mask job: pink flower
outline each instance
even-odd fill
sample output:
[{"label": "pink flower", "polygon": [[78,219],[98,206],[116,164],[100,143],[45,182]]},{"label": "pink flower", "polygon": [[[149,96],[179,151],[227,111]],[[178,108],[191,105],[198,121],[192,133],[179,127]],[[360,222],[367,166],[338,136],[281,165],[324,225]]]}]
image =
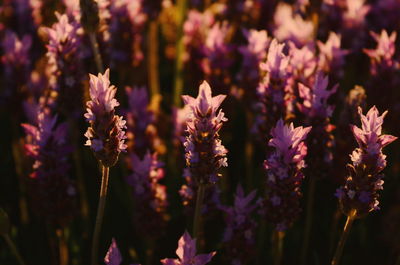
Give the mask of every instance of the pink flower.
[{"label": "pink flower", "polygon": [[97,77],[91,74],[90,75],[90,93],[91,101],[87,102],[87,112],[84,116],[91,126],[88,129],[85,135],[88,139],[85,145],[90,146],[99,160],[106,166],[113,166],[117,161],[119,153],[126,150],[125,139],[126,138],[124,129],[126,129],[125,121],[122,116],[115,115],[115,107],[119,106],[119,102],[115,99],[116,88],[110,84],[109,75],[109,69],[107,69],[104,75],[99,73]]},{"label": "pink flower", "polygon": [[[307,152],[307,147],[303,143],[311,129],[311,127],[304,128],[301,126],[294,128],[293,122],[288,126],[284,124],[282,119],[277,122],[276,127],[271,130],[271,134],[273,138],[269,141],[269,145],[275,147],[278,156],[282,156],[284,163],[288,164],[293,163],[299,162],[303,160]],[[304,165],[300,167],[304,167]]]},{"label": "pink flower", "polygon": [[326,42],[324,43],[318,40],[317,43],[320,52],[318,64],[319,69],[323,70],[326,73],[340,71],[343,66],[345,62],[345,56],[350,52],[340,48],[341,44],[341,36],[334,32],[330,32],[329,36]]},{"label": "pink flower", "polygon": [[338,85],[335,85],[332,89],[328,90],[328,76],[324,76],[322,72],[318,72],[315,78],[314,86],[310,88],[300,83],[298,84],[300,97],[303,99],[303,103],[299,105],[300,111],[307,115],[307,116],[324,118],[331,117],[334,107],[328,104],[328,99],[332,94],[336,93]]},{"label": "pink flower", "polygon": [[279,78],[285,78],[287,75],[287,68],[289,64],[289,57],[284,54],[283,51],[285,44],[281,44],[275,39],[273,39],[269,47],[268,52],[267,59],[265,63],[261,63],[260,65],[260,69],[264,71],[268,72],[268,74],[271,79],[274,78],[278,79]]},{"label": "pink flower", "polygon": [[383,121],[388,111],[386,110],[381,116],[375,106],[370,109],[366,115],[363,115],[360,107],[359,112],[362,124],[361,128],[353,125],[351,127],[354,136],[359,146],[350,155],[353,164],[348,164],[349,174],[344,185],[337,189],[336,195],[339,199],[342,211],[347,214],[352,210],[357,210],[357,215],[361,217],[374,210],[378,210],[379,200],[379,190],[383,190],[383,175],[381,172],[386,166],[386,156],[382,152],[383,148],[397,139],[395,136],[382,134],[382,129]]},{"label": "pink flower", "polygon": [[293,41],[297,46],[301,46],[309,42],[313,39],[314,31],[314,26],[312,22],[303,20],[300,14],[294,14],[293,9],[289,4],[284,3],[280,3],[277,7],[274,17],[275,26],[274,35],[279,41]]},{"label": "pink flower", "polygon": [[397,35],[395,31],[390,34],[390,37],[386,31],[387,30],[382,30],[381,34],[379,35],[373,32],[370,33],[377,43],[377,47],[374,49],[364,49],[364,51],[370,58],[372,66],[371,67],[371,73],[376,74],[380,69],[384,70],[395,66],[396,62],[393,57],[395,53],[395,43]]},{"label": "pink flower", "polygon": [[285,230],[291,226],[297,218],[301,211],[300,200],[302,196],[301,189],[301,184],[304,177],[302,170],[306,165],[304,159],[307,153],[307,148],[304,141],[312,127],[298,127],[294,128],[293,123],[288,126],[284,124],[282,120],[279,120],[275,128],[270,131],[273,138],[269,141],[269,145],[276,149],[269,154],[264,162],[264,166],[266,174],[266,197],[263,202],[262,208],[268,221],[274,224],[276,230],[280,231]]},{"label": "pink flower", "polygon": [[217,175],[216,171],[221,167],[227,167],[227,159],[226,157],[227,151],[221,143],[218,133],[226,119],[222,110],[217,111],[226,96],[220,95],[212,97],[211,92],[211,88],[205,80],[200,86],[197,98],[186,96],[182,96],[184,103],[189,106],[191,110],[189,114],[189,118],[187,122],[187,129],[188,135],[184,143],[186,154],[186,163],[190,170],[192,177],[199,183],[212,183],[217,181]]},{"label": "pink flower", "polygon": [[122,261],[121,253],[120,252],[116,243],[115,239],[113,238],[110,246],[104,259],[104,261],[106,264],[107,265],[120,265]]},{"label": "pink flower", "polygon": [[178,246],[176,253],[179,259],[164,259],[160,262],[165,265],[204,265],[210,262],[212,258],[217,252],[212,252],[208,254],[204,254],[196,255],[196,239],[192,239],[188,232],[185,231],[184,235],[179,239]]}]

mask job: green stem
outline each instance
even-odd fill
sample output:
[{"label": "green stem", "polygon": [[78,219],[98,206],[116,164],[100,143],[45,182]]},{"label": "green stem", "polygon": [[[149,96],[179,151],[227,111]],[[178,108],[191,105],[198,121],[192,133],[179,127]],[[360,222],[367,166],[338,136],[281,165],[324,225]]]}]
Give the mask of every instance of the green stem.
[{"label": "green stem", "polygon": [[193,225],[193,237],[197,239],[197,244],[198,246],[200,241],[199,239],[199,235],[201,220],[201,211],[202,205],[204,198],[205,190],[205,186],[204,184],[200,184],[198,188],[197,195],[195,210],[194,220]]},{"label": "green stem", "polygon": [[357,212],[356,210],[352,210],[347,218],[342,235],[339,242],[334,256],[332,260],[331,265],[338,265],[343,252],[344,246],[348,237],[352,224],[355,219]]},{"label": "green stem", "polygon": [[274,265],[279,265],[282,263],[283,251],[283,244],[284,240],[285,232],[281,231],[275,231],[273,232],[274,256]]},{"label": "green stem", "polygon": [[91,33],[88,33],[92,49],[94,56],[95,61],[97,69],[98,72],[103,73],[104,71],[103,63],[102,60],[101,55],[99,50],[99,46],[97,41],[96,34],[93,32],[89,32]]},{"label": "green stem", "polygon": [[311,232],[312,228],[313,218],[314,203],[315,193],[316,179],[314,175],[310,180],[309,183],[308,195],[307,202],[306,213],[306,217],[305,234],[303,240],[303,244],[301,256],[301,264],[304,264],[303,265],[307,263],[307,257],[309,246]]},{"label": "green stem", "polygon": [[21,265],[25,265],[25,263],[22,258],[22,257],[19,252],[17,248],[13,242],[8,234],[3,235],[3,236],[7,244],[11,250],[13,254],[16,258],[19,264]]},{"label": "green stem", "polygon": [[103,166],[102,167],[102,179],[100,193],[99,201],[96,219],[95,228],[93,236],[92,249],[92,265],[97,265],[98,251],[100,233],[103,220],[107,192],[109,175],[109,167]]},{"label": "green stem", "polygon": [[181,98],[180,97],[182,93],[184,84],[183,75],[184,62],[183,61],[184,50],[183,35],[183,27],[187,6],[187,0],[177,0],[177,25],[178,29],[176,48],[175,76],[174,83],[174,106],[179,107],[181,102]]}]

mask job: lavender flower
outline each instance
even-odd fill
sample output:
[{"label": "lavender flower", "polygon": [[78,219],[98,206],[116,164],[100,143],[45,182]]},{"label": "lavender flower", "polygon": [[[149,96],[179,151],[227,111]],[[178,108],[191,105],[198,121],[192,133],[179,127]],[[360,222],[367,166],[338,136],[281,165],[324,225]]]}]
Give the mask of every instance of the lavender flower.
[{"label": "lavender flower", "polygon": [[300,188],[304,176],[301,170],[306,167],[304,159],[307,153],[307,148],[304,141],[312,127],[298,127],[294,128],[293,123],[288,126],[284,124],[283,120],[279,120],[275,128],[271,130],[272,139],[269,141],[269,145],[275,149],[267,158],[264,162],[264,166],[267,174],[266,189],[266,198],[264,201],[264,209],[267,220],[273,223],[277,231],[283,231],[289,228],[298,216],[301,211],[300,206],[300,199],[302,195]]},{"label": "lavender flower", "polygon": [[275,39],[273,39],[269,47],[266,63],[260,63],[260,70],[264,73],[264,77],[260,82],[257,88],[257,104],[256,109],[258,113],[256,117],[254,128],[258,130],[260,135],[264,137],[275,124],[278,119],[282,117],[286,117],[292,110],[291,101],[291,95],[293,92],[289,82],[290,80],[290,73],[288,68],[290,57],[284,54],[283,51],[285,45],[280,43]]},{"label": "lavender flower", "polygon": [[256,31],[258,30],[249,30],[243,29],[242,31],[248,42],[248,45],[239,46],[238,50],[243,57],[243,61],[239,75],[239,79],[243,82],[243,86],[245,86],[249,88],[246,92],[249,90],[254,92],[255,88],[250,84],[247,83],[255,83],[254,87],[259,81],[259,65],[266,57],[266,51],[270,41],[268,37],[267,32],[264,30]]},{"label": "lavender flower", "polygon": [[339,73],[338,76],[340,77],[344,74],[342,69],[345,63],[345,56],[350,52],[340,48],[341,44],[341,36],[334,32],[330,32],[329,36],[325,44],[322,42],[317,40],[317,44],[320,51],[318,63],[318,68],[326,73],[326,74],[331,73]]},{"label": "lavender flower", "polygon": [[361,114],[363,109],[359,108],[359,113],[361,120],[362,128],[352,125],[351,128],[359,147],[354,150],[350,156],[353,164],[348,164],[349,174],[344,185],[337,189],[336,195],[339,199],[342,211],[347,215],[353,210],[356,210],[357,216],[360,217],[364,216],[370,212],[379,209],[379,195],[378,191],[383,189],[383,175],[381,172],[386,166],[386,156],[382,152],[383,148],[398,138],[391,135],[382,134],[382,129],[383,121],[388,111],[385,111],[381,116],[375,106],[370,109],[366,115]]},{"label": "lavender flower", "polygon": [[290,50],[289,49],[290,63],[290,71],[293,75],[294,79],[303,82],[307,82],[312,74],[313,74],[317,65],[317,61],[315,57],[315,47],[311,44],[305,45],[298,49],[294,43],[290,42],[289,44]]},{"label": "lavender flower", "polygon": [[81,86],[83,75],[81,71],[82,66],[80,62],[81,56],[79,52],[82,30],[79,24],[75,21],[70,21],[67,15],[56,13],[57,21],[51,28],[44,28],[49,38],[46,54],[51,73],[50,85],[57,95],[57,105],[66,115],[79,116],[82,112],[82,106],[83,92]]},{"label": "lavender flower", "polygon": [[143,0],[117,0],[115,1],[111,1],[110,8],[110,14],[111,14],[109,27],[110,35],[110,49],[108,50],[112,65],[120,63],[127,63],[130,65],[137,66],[142,61],[144,57],[141,46],[142,40],[142,33],[147,17],[143,9]]},{"label": "lavender flower", "polygon": [[164,173],[163,164],[157,160],[157,153],[151,154],[147,152],[142,160],[134,152],[130,156],[131,168],[133,172],[126,179],[127,183],[133,188],[133,196],[137,207],[136,212],[138,220],[148,220],[141,225],[146,235],[152,234],[153,235],[159,235],[160,227],[165,222],[164,217],[166,213],[167,201],[166,187],[158,182],[164,178]]},{"label": "lavender flower", "polygon": [[[106,265],[120,265],[122,262],[122,257],[115,240],[113,237],[112,242],[107,252],[105,258],[104,256],[104,261]],[[133,265],[141,265],[139,264],[130,264]]]},{"label": "lavender flower", "polygon": [[188,135],[185,140],[184,145],[186,153],[186,163],[190,170],[191,177],[195,179],[196,183],[201,184],[215,183],[218,179],[217,170],[221,167],[227,167],[227,159],[226,157],[227,151],[220,141],[218,133],[226,119],[222,110],[217,111],[220,105],[226,96],[221,94],[212,98],[211,88],[205,80],[200,86],[197,99],[186,95],[182,97],[185,104],[190,106],[191,110],[190,117],[187,123],[187,127]]},{"label": "lavender flower", "polygon": [[120,252],[116,243],[115,239],[113,238],[110,246],[104,259],[104,261],[106,264],[107,265],[120,265],[122,261],[121,253]]},{"label": "lavender flower", "polygon": [[225,206],[221,208],[226,214],[226,226],[223,240],[227,252],[227,256],[232,260],[232,264],[238,265],[243,264],[248,264],[255,252],[255,236],[256,222],[252,219],[251,215],[257,206],[253,201],[256,195],[256,190],[250,192],[246,197],[240,184],[237,188],[235,198],[234,205],[231,207]]},{"label": "lavender flower", "polygon": [[27,155],[34,159],[33,170],[29,178],[30,189],[29,191],[32,198],[31,202],[34,209],[38,216],[42,217],[51,224],[58,226],[64,226],[73,216],[75,212],[75,208],[76,190],[75,185],[68,175],[69,166],[67,160],[71,150],[68,146],[66,141],[67,123],[56,125],[57,117],[53,117],[44,110],[41,110],[37,115],[37,125],[21,124],[27,135],[25,147]]},{"label": "lavender flower", "polygon": [[228,34],[230,29],[230,26],[227,21],[220,23],[215,23],[208,32],[205,42],[203,46],[203,52],[206,57],[203,61],[202,65],[203,71],[207,76],[214,75],[215,69],[226,70],[232,65],[232,59],[228,56],[232,49],[232,46],[227,43]]},{"label": "lavender flower", "polygon": [[90,93],[91,101],[87,101],[87,113],[84,115],[90,126],[85,134],[88,140],[85,145],[90,146],[96,156],[102,163],[105,167],[111,167],[117,162],[119,153],[127,148],[125,141],[126,138],[124,129],[126,129],[126,122],[122,116],[115,115],[115,107],[120,105],[114,97],[117,89],[112,85],[110,85],[109,74],[109,69],[107,69],[104,74],[99,73],[97,77],[91,74],[90,75]]},{"label": "lavender flower", "polygon": [[318,118],[325,119],[331,116],[335,107],[328,105],[327,102],[330,96],[336,92],[338,85],[335,85],[332,89],[328,90],[328,76],[323,76],[322,72],[318,72],[315,77],[315,81],[312,89],[300,83],[298,84],[300,97],[303,99],[303,103],[299,105],[299,110],[303,113],[308,117],[313,118]]},{"label": "lavender flower", "polygon": [[17,35],[13,32],[8,30],[5,33],[3,43],[2,41],[2,46],[4,53],[1,60],[5,67],[5,71],[8,76],[12,75],[13,73],[19,75],[15,72],[22,71],[26,76],[27,72],[27,67],[30,63],[29,54],[32,42],[32,38],[28,35],[24,35],[22,39],[19,39]]},{"label": "lavender flower", "polygon": [[291,41],[295,43],[299,47],[304,45],[313,40],[314,28],[312,21],[306,21],[298,14],[294,14],[293,9],[289,4],[281,3],[277,7],[274,17],[275,26],[274,35],[279,41]]},{"label": "lavender flower", "polygon": [[126,93],[128,97],[129,108],[126,112],[127,126],[128,127],[127,136],[131,145],[130,150],[134,151],[141,156],[142,156],[147,152],[147,148],[154,152],[155,148],[154,143],[156,140],[156,135],[150,134],[151,128],[149,127],[154,126],[155,119],[153,111],[149,110],[149,102],[148,95],[147,91],[145,87],[137,88],[126,87]]},{"label": "lavender flower", "polygon": [[176,253],[179,259],[169,259],[169,258],[161,260],[161,263],[165,265],[204,265],[210,262],[212,258],[217,252],[212,252],[208,254],[204,254],[196,255],[196,239],[192,239],[188,232],[185,231],[184,235],[179,239],[178,246]]},{"label": "lavender flower", "polygon": [[395,43],[397,35],[397,32],[392,32],[390,37],[386,31],[387,30],[382,30],[381,34],[379,35],[371,31],[371,35],[377,43],[376,49],[364,49],[364,52],[370,57],[371,63],[371,73],[376,76],[378,73],[398,66],[396,62],[393,57],[395,53]]}]

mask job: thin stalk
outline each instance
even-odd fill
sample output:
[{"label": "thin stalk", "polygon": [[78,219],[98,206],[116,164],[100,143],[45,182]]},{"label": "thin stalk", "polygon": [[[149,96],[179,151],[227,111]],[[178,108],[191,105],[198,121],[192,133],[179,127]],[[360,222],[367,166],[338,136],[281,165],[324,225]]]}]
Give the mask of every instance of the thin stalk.
[{"label": "thin stalk", "polygon": [[148,79],[151,94],[152,98],[160,94],[159,79],[159,73],[158,69],[159,65],[158,51],[159,47],[158,38],[158,20],[156,19],[150,22],[149,26],[149,30],[147,43],[148,47],[148,61],[147,63],[149,76],[148,74],[149,81]]},{"label": "thin stalk", "polygon": [[198,188],[196,202],[194,219],[193,226],[193,237],[197,239],[197,245],[199,245],[200,240],[198,239],[199,235],[201,220],[201,211],[203,200],[204,200],[205,186],[204,184],[200,184]]},{"label": "thin stalk", "polygon": [[99,50],[99,46],[97,41],[96,34],[93,32],[89,32],[91,33],[88,33],[92,49],[94,56],[95,61],[97,69],[98,72],[103,73],[104,71],[103,63],[102,60],[101,55]]},{"label": "thin stalk", "polygon": [[57,229],[56,232],[58,240],[59,252],[59,259],[60,265],[68,265],[69,263],[69,253],[67,244],[65,239],[65,235],[62,229]]},{"label": "thin stalk", "polygon": [[282,263],[283,251],[283,244],[284,240],[285,232],[281,231],[274,231],[272,237],[273,235],[273,241],[274,247],[273,245],[274,251],[274,265],[279,265]]},{"label": "thin stalk", "polygon": [[309,184],[307,201],[306,212],[306,216],[305,233],[303,239],[303,244],[301,256],[301,264],[303,265],[307,263],[307,257],[309,246],[310,238],[312,227],[313,219],[314,201],[315,195],[316,177],[314,176],[310,179]]},{"label": "thin stalk", "polygon": [[183,26],[186,13],[187,5],[187,0],[178,0],[177,3],[177,31],[176,55],[175,68],[174,91],[174,106],[179,107],[180,105],[181,99],[180,97],[182,93],[184,84],[183,73],[184,64],[183,59],[184,52],[183,33]]},{"label": "thin stalk", "polygon": [[17,260],[20,265],[25,265],[25,263],[17,248],[13,242],[8,234],[3,235],[3,236],[7,244],[11,250],[13,254],[16,258]]},{"label": "thin stalk", "polygon": [[96,219],[95,228],[93,236],[92,249],[92,265],[97,265],[98,251],[100,233],[103,220],[107,192],[109,175],[109,167],[103,166],[102,167],[102,179],[100,192],[99,201]]},{"label": "thin stalk", "polygon": [[344,246],[348,237],[351,227],[356,216],[357,211],[356,210],[352,210],[347,218],[342,235],[338,244],[335,254],[331,263],[331,265],[338,265],[343,252]]}]

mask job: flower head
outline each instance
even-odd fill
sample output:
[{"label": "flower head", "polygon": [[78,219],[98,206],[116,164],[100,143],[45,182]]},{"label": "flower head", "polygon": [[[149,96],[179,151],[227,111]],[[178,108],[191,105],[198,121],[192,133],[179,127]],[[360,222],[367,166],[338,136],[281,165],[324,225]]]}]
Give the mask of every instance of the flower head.
[{"label": "flower head", "polygon": [[320,51],[319,59],[318,63],[318,67],[326,73],[340,71],[343,66],[345,62],[345,56],[350,52],[340,48],[341,44],[341,36],[334,32],[330,32],[329,36],[326,42],[317,41],[317,44]]},{"label": "flower head", "polygon": [[269,141],[269,145],[275,148],[273,152],[269,154],[264,162],[267,177],[266,184],[266,199],[263,201],[266,218],[275,225],[275,229],[279,231],[285,230],[290,227],[297,218],[301,211],[300,204],[300,199],[302,195],[300,188],[304,176],[301,170],[306,166],[304,159],[307,153],[307,148],[304,141],[312,127],[294,127],[292,123],[288,126],[284,124],[282,120],[279,120],[275,128],[270,131],[273,138]]},{"label": "flower head", "polygon": [[385,111],[381,116],[375,106],[370,109],[366,115],[363,115],[360,107],[359,112],[361,120],[361,128],[353,125],[351,128],[359,147],[355,149],[351,155],[352,165],[348,164],[349,171],[349,175],[344,186],[342,186],[337,190],[336,195],[339,199],[343,212],[348,215],[351,210],[356,210],[359,218],[371,211],[379,209],[379,196],[378,191],[383,189],[383,174],[380,173],[386,166],[386,156],[382,152],[383,148],[398,138],[391,135],[382,134],[382,129],[383,121],[388,111]]},{"label": "flower head", "polygon": [[113,238],[110,246],[104,259],[104,261],[106,264],[107,265],[120,265],[122,261],[121,253],[120,252],[116,243],[115,239]]},{"label": "flower head", "polygon": [[301,111],[308,116],[315,117],[326,118],[331,116],[333,112],[334,107],[327,104],[330,96],[336,92],[338,85],[335,86],[330,90],[327,89],[328,85],[328,76],[324,76],[321,71],[316,74],[314,85],[311,89],[303,84],[299,83],[299,92],[300,96],[303,100],[303,104],[299,105]]},{"label": "flower head", "polygon": [[297,46],[301,46],[312,40],[314,32],[314,27],[312,22],[303,20],[300,14],[294,14],[292,6],[284,3],[280,3],[277,7],[274,17],[275,26],[274,35],[279,41],[283,41],[288,40],[293,41]]},{"label": "flower head", "polygon": [[51,224],[63,226],[69,221],[74,214],[76,191],[75,185],[68,175],[69,166],[68,161],[68,156],[71,152],[71,148],[67,144],[66,138],[67,136],[67,123],[62,123],[57,126],[57,116],[52,116],[44,110],[40,110],[37,114],[37,125],[25,124],[21,124],[27,134],[25,148],[26,154],[34,160],[32,170],[29,181],[29,192],[32,198],[31,203],[37,214]]},{"label": "flower head", "polygon": [[192,239],[188,232],[185,231],[184,235],[179,239],[178,246],[176,253],[179,259],[164,259],[160,262],[165,265],[204,265],[210,262],[212,258],[217,252],[213,252],[208,254],[204,254],[196,255],[196,239]]},{"label": "flower head", "polygon": [[371,31],[371,35],[377,43],[377,47],[374,49],[364,49],[364,51],[370,58],[372,65],[372,74],[376,74],[378,69],[385,69],[393,67],[395,63],[393,57],[395,53],[395,43],[397,34],[394,30],[389,36],[386,30],[382,30],[381,34],[379,35]]},{"label": "flower head", "polygon": [[109,69],[107,69],[104,75],[99,73],[97,77],[91,74],[90,75],[90,93],[91,101],[87,102],[87,112],[84,116],[91,126],[88,129],[85,135],[88,139],[85,145],[90,146],[96,156],[104,165],[109,167],[114,165],[117,161],[119,153],[126,150],[125,139],[126,138],[124,129],[126,129],[125,121],[122,116],[115,115],[115,107],[120,105],[115,98],[116,88],[110,84],[109,75]]},{"label": "flower head", "polygon": [[217,111],[226,96],[220,95],[212,97],[211,92],[211,88],[205,80],[200,86],[197,98],[186,96],[182,96],[185,103],[191,109],[187,123],[187,127],[188,135],[185,140],[184,144],[186,153],[186,161],[187,165],[190,169],[191,174],[198,183],[203,183],[216,182],[217,178],[217,170],[222,166],[227,167],[227,159],[226,157],[227,151],[220,141],[218,133],[222,126],[223,122],[227,121],[222,110]]},{"label": "flower head", "polygon": [[268,52],[267,59],[265,63],[261,63],[260,65],[260,69],[267,72],[271,79],[276,78],[274,79],[283,78],[287,76],[287,68],[289,64],[289,57],[284,54],[283,50],[286,44],[280,43],[275,39],[273,39],[269,47]]},{"label": "flower head", "polygon": [[256,228],[256,223],[251,216],[258,206],[254,201],[256,194],[255,189],[246,196],[240,184],[237,188],[235,196],[234,205],[229,207],[227,206],[222,207],[222,209],[226,214],[226,226],[223,240],[229,257],[238,264],[247,264],[254,253],[255,241],[256,236],[255,232]]},{"label": "flower head", "polygon": [[21,67],[23,69],[30,63],[29,56],[29,51],[31,47],[32,40],[30,35],[26,35],[20,40],[15,33],[11,31],[6,31],[4,39],[2,43],[2,47],[4,51],[4,54],[1,59],[2,63],[6,66],[5,69],[9,75],[10,73],[11,75],[12,69]]}]

